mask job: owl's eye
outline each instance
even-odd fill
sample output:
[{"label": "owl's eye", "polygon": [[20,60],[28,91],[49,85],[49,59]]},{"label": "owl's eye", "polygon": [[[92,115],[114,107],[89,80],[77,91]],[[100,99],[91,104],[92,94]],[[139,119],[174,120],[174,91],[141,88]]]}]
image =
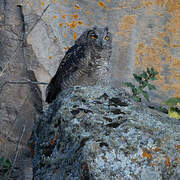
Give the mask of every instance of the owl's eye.
[{"label": "owl's eye", "polygon": [[109,38],[106,34],[105,39],[106,40],[110,39]]},{"label": "owl's eye", "polygon": [[97,39],[99,37],[97,35],[93,33],[92,36],[91,34],[92,39]]}]

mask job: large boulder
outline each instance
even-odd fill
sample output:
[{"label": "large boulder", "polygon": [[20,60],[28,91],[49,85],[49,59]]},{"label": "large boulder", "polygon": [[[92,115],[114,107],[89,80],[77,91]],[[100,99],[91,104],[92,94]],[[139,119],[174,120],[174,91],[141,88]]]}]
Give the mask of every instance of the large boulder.
[{"label": "large boulder", "polygon": [[159,180],[161,179],[176,180],[180,179],[180,126],[180,121],[168,118],[167,115],[147,107],[143,104],[139,104],[132,101],[130,97],[124,90],[107,87],[96,86],[92,87],[75,87],[61,93],[55,101],[53,102],[35,125],[33,134],[34,152],[33,166],[34,180],[81,180],[100,180],[104,179],[108,180],[125,179]]}]

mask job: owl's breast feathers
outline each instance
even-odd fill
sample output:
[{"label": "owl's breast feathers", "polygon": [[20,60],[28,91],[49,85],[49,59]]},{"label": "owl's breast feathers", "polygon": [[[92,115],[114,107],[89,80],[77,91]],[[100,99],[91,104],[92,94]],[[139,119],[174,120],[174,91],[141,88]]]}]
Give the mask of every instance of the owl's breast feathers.
[{"label": "owl's breast feathers", "polygon": [[71,81],[71,76],[77,72],[80,68],[88,62],[84,62],[83,60],[85,59],[85,46],[80,46],[75,44],[75,45],[70,48],[66,53],[60,64],[56,73],[52,79],[51,80],[46,90],[46,102],[50,103],[55,99],[59,92],[61,92],[68,81]]}]

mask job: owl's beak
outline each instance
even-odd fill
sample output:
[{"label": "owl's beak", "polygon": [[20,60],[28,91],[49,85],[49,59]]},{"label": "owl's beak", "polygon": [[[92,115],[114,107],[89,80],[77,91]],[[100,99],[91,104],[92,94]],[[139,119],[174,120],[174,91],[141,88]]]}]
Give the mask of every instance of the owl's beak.
[{"label": "owl's beak", "polygon": [[105,29],[108,33],[109,31],[109,30],[107,26],[106,25]]}]

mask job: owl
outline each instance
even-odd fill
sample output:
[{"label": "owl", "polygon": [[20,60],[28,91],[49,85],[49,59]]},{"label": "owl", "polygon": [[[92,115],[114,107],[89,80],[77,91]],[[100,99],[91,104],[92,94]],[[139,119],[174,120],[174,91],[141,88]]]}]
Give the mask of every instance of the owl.
[{"label": "owl", "polygon": [[46,91],[46,102],[51,103],[57,96],[62,90],[69,88],[76,85],[85,86],[91,86],[99,84],[104,85],[109,83],[110,77],[110,60],[112,45],[112,37],[107,27],[103,28],[93,27],[95,28],[89,29],[82,33],[80,37],[76,40],[74,45],[67,51],[58,68],[56,73],[48,85]]}]

